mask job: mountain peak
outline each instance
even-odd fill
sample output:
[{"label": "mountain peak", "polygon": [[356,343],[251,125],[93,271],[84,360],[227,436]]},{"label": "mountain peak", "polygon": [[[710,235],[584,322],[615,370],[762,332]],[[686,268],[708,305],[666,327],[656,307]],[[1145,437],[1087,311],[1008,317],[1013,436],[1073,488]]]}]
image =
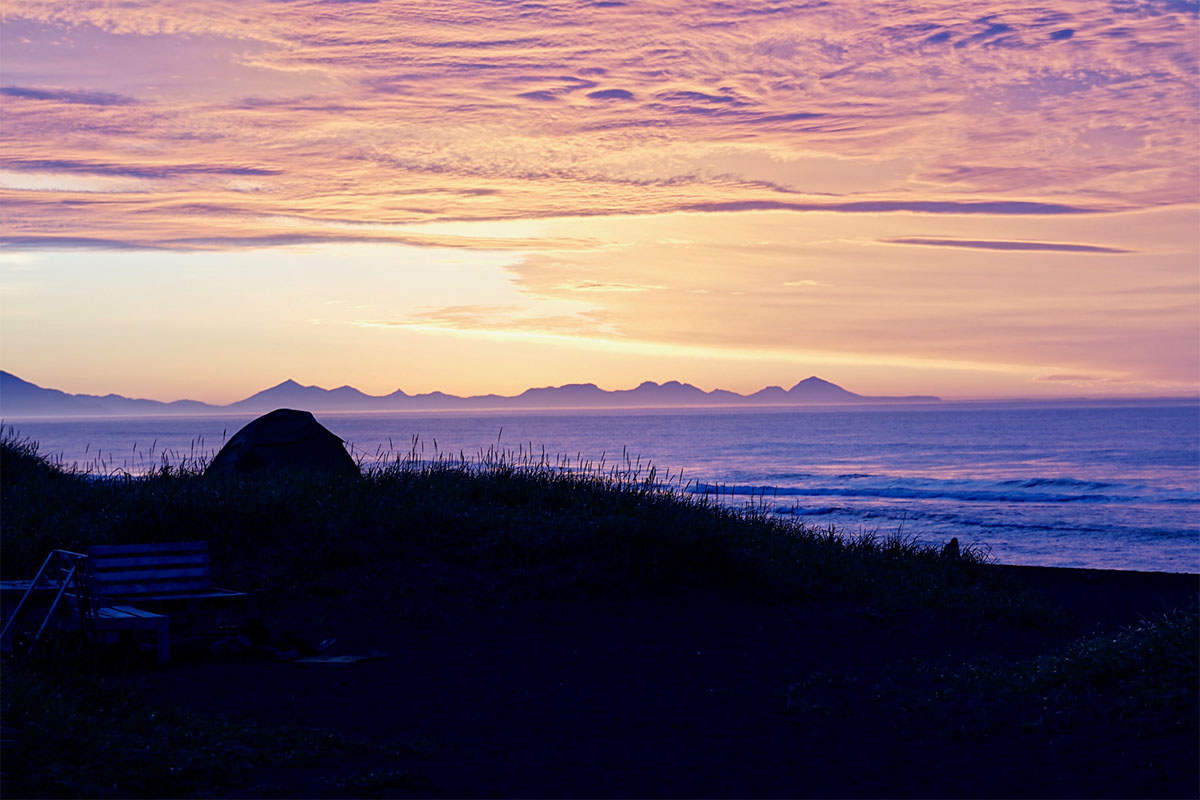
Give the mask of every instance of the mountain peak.
[{"label": "mountain peak", "polygon": [[833,383],[815,376],[811,376],[797,383],[787,393],[793,396],[801,396],[808,399],[820,400],[833,399],[851,399],[862,397]]}]

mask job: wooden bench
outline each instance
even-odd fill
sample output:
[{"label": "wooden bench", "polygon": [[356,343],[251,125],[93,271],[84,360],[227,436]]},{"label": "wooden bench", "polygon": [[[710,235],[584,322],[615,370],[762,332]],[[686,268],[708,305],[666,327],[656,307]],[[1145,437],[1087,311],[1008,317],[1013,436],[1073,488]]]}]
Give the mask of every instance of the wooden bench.
[{"label": "wooden bench", "polygon": [[198,627],[202,619],[209,622],[211,627],[233,629],[256,615],[255,597],[251,594],[213,587],[207,542],[200,541],[119,545],[100,545],[89,547],[87,553],[87,579],[97,630],[154,630],[158,636],[157,651],[160,663],[169,658],[169,631],[171,626],[179,630]]}]

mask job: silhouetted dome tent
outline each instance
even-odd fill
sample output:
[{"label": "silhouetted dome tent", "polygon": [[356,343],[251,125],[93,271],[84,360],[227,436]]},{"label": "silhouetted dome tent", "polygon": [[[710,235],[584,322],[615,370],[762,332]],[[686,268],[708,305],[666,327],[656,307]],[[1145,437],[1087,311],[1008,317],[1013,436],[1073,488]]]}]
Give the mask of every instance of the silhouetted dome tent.
[{"label": "silhouetted dome tent", "polygon": [[241,475],[275,469],[358,474],[359,469],[344,447],[341,439],[319,423],[310,412],[290,409],[277,409],[250,422],[237,432],[221,449],[206,470],[206,475]]}]

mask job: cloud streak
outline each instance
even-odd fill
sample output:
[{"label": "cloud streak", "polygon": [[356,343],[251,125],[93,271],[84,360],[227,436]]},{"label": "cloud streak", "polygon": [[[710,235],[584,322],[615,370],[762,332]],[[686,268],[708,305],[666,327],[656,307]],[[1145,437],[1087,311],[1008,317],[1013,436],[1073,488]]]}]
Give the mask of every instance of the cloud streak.
[{"label": "cloud streak", "polygon": [[32,89],[27,86],[0,86],[0,96],[9,97],[19,97],[25,100],[45,100],[61,103],[79,104],[79,106],[137,106],[138,101],[133,98],[107,91],[76,91],[57,89]]},{"label": "cloud streak", "polygon": [[52,101],[60,103],[73,104],[107,106],[118,106],[135,105],[139,102],[131,97],[109,92],[41,89],[15,86],[2,86],[0,90],[0,96],[36,100]]},{"label": "cloud streak", "polygon": [[166,179],[178,176],[197,175],[222,175],[262,177],[280,175],[282,170],[257,167],[199,164],[173,164],[151,165],[132,163],[101,163],[60,159],[0,159],[0,169],[34,172],[69,173],[159,179]]},{"label": "cloud streak", "polygon": [[914,237],[903,237],[880,240],[885,243],[894,244],[991,250],[1004,251],[1032,251],[1078,253],[1127,254],[1133,251],[1125,249],[1096,245],[1044,242],[946,239]]},{"label": "cloud streak", "polygon": [[697,204],[683,209],[701,212],[757,211],[772,210],[815,211],[866,214],[893,213],[999,215],[1048,215],[1098,213],[1103,209],[1082,207],[1061,204],[1020,201],[864,201],[841,203],[799,203],[780,201],[751,201]]}]

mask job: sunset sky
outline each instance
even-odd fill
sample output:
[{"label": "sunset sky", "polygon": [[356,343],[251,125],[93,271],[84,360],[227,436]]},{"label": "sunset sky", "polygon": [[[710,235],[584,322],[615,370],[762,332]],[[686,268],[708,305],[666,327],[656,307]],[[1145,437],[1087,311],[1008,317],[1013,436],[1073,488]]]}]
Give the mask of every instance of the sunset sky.
[{"label": "sunset sky", "polygon": [[591,381],[611,390],[668,378],[744,392],[817,374],[861,393],[979,397],[1186,394],[1200,389],[1200,2],[1193,0],[1058,1],[1039,5],[993,2],[641,2],[421,2],[302,0],[283,2],[7,0],[0,44],[0,369],[65,391],[228,402],[283,380],[384,392],[514,393],[531,386]]}]

